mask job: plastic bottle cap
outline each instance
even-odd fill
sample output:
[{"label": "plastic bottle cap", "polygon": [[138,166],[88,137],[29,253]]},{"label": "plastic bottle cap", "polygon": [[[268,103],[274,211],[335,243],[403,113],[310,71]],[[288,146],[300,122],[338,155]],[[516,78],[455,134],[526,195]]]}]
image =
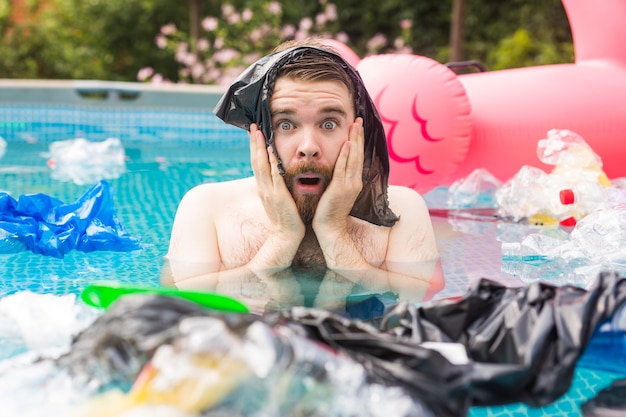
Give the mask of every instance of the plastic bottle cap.
[{"label": "plastic bottle cap", "polygon": [[561,203],[565,205],[573,204],[575,200],[575,198],[574,193],[572,189],[564,189],[560,191],[559,195]]},{"label": "plastic bottle cap", "polygon": [[568,227],[571,226],[575,226],[577,222],[575,218],[573,217],[569,217],[560,221],[559,224],[562,226]]}]

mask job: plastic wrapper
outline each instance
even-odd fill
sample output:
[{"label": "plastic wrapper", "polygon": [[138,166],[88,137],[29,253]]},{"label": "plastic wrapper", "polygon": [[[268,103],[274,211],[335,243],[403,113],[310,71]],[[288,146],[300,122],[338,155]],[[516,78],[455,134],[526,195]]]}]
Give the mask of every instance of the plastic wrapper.
[{"label": "plastic wrapper", "polygon": [[[130,388],[120,397],[147,404],[169,403],[158,392],[158,386],[168,387],[170,405],[191,401],[192,395],[175,395],[180,383],[191,381],[177,372],[188,367],[197,382],[205,376],[194,371],[214,371],[213,383],[223,382],[221,394],[215,397],[216,390],[200,390],[204,403],[196,402],[199,408],[181,406],[181,410],[194,413],[203,407],[236,415],[248,415],[245,408],[274,411],[266,415],[286,415],[299,410],[311,415],[325,415],[330,410],[341,410],[340,404],[354,404],[378,392],[412,406],[405,408],[419,413],[374,412],[358,415],[414,415],[465,416],[471,406],[487,406],[522,402],[532,406],[544,406],[554,401],[569,390],[577,363],[598,326],[610,319],[626,299],[626,280],[613,273],[602,273],[588,290],[575,287],[536,283],[520,288],[508,288],[486,279],[476,282],[464,297],[433,301],[420,306],[402,303],[379,320],[368,322],[352,320],[318,309],[299,308],[263,315],[221,315],[180,299],[136,295],[124,297],[78,337],[69,353],[57,362],[86,385],[105,393],[113,380],[126,381]],[[218,369],[226,354],[228,369]],[[181,392],[193,393],[193,383]]]},{"label": "plastic wrapper", "polygon": [[9,234],[12,239],[16,239],[28,249],[36,253],[61,258],[72,249],[87,252],[100,250],[121,251],[129,251],[142,249],[138,239],[129,235],[117,217],[113,201],[113,191],[105,180],[92,185],[76,202],[68,204],[42,193],[22,195],[17,200],[5,193],[0,193],[0,228]]},{"label": "plastic wrapper", "polygon": [[328,56],[340,63],[353,81],[356,97],[356,115],[363,118],[365,136],[363,178],[363,188],[356,200],[350,215],[377,225],[392,226],[398,219],[389,207],[387,194],[389,170],[388,152],[385,131],[375,106],[369,95],[361,78],[357,71],[337,54],[320,48],[299,46],[265,56],[245,70],[229,88],[217,105],[214,111],[219,118],[232,125],[248,130],[251,123],[256,123],[264,135],[268,146],[274,143],[269,102],[271,97],[279,68],[305,54],[312,54]]},{"label": "plastic wrapper", "polygon": [[52,142],[49,146],[49,154],[48,165],[52,171],[52,178],[63,181],[71,181],[78,185],[90,184],[105,179],[113,179],[118,178],[126,171],[125,152],[120,140],[116,138],[109,138],[103,141],[89,141],[83,138]]}]

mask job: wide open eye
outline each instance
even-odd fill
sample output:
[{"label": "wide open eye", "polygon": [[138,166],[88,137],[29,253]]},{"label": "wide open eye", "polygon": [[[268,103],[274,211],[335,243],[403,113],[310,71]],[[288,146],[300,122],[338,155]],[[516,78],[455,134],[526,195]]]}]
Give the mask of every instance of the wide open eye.
[{"label": "wide open eye", "polygon": [[291,122],[287,121],[281,121],[277,123],[277,129],[284,131],[287,131],[292,129],[293,128],[293,124]]},{"label": "wide open eye", "polygon": [[322,128],[327,130],[331,130],[337,127],[337,122],[333,120],[327,120],[322,123]]}]

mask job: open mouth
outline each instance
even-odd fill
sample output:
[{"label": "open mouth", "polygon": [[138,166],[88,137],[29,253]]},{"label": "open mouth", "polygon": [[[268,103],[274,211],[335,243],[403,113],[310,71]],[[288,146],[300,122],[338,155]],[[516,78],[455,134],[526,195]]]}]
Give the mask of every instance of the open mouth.
[{"label": "open mouth", "polygon": [[304,178],[299,178],[298,181],[300,184],[308,186],[313,186],[318,185],[321,181],[321,179],[316,177],[302,177]]},{"label": "open mouth", "polygon": [[308,172],[303,174],[299,175],[295,178],[295,183],[300,190],[306,192],[319,192],[320,188],[323,184],[323,177],[316,173]]}]

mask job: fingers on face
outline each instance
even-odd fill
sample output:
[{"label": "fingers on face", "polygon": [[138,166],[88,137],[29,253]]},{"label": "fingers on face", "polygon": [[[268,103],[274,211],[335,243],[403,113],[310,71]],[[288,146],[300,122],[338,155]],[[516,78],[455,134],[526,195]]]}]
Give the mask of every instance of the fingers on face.
[{"label": "fingers on face", "polygon": [[279,163],[278,159],[274,152],[274,150],[272,146],[268,146],[270,147],[267,147],[267,152],[269,159],[270,167],[272,176],[276,178],[277,177],[282,177],[282,176],[278,167]]},{"label": "fingers on face", "polygon": [[359,116],[355,121],[350,131],[349,153],[348,154],[346,164],[346,175],[352,178],[361,178],[364,159],[364,139],[363,120]]}]

